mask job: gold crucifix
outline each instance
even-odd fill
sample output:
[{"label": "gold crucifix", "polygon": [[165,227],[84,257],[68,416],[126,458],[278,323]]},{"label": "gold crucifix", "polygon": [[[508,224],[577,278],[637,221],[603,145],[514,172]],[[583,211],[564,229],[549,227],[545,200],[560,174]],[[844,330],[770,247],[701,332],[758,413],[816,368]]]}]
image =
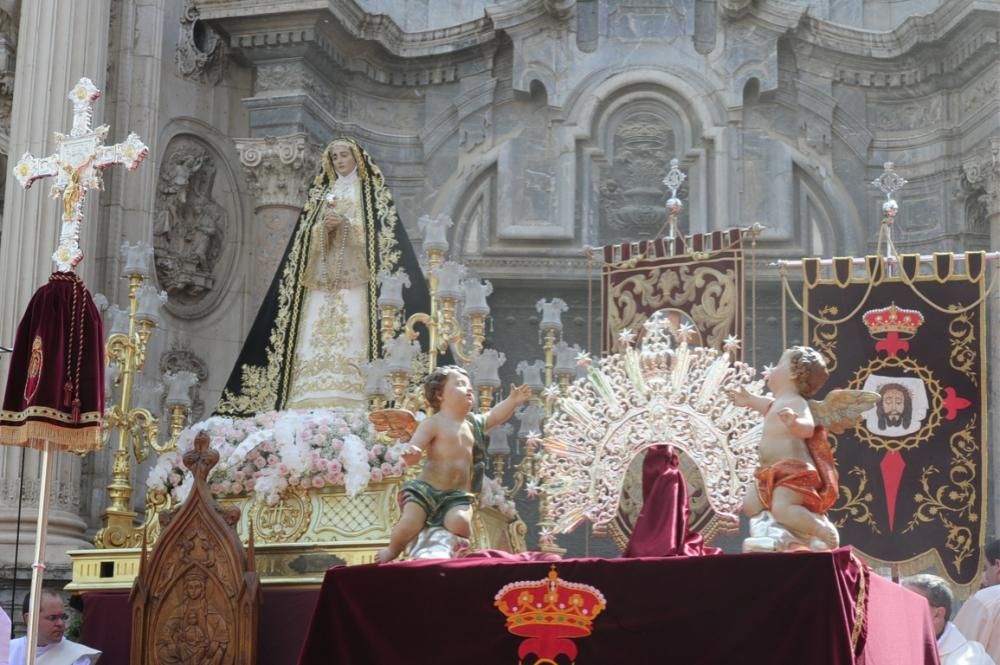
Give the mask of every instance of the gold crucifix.
[{"label": "gold crucifix", "polygon": [[88,78],[82,78],[67,96],[74,106],[73,126],[68,136],[58,132],[54,133],[57,149],[53,155],[39,159],[26,151],[12,170],[23,189],[28,189],[35,181],[47,177],[56,176],[50,192],[51,198],[63,198],[62,229],[58,248],[52,257],[58,272],[71,272],[84,256],[79,246],[80,226],[84,219],[82,208],[88,190],[103,190],[101,171],[112,164],[122,164],[133,171],[148,153],[148,149],[135,133],[130,133],[124,142],[110,146],[102,145],[110,128],[105,124],[94,129],[91,124],[94,105],[101,93]]}]

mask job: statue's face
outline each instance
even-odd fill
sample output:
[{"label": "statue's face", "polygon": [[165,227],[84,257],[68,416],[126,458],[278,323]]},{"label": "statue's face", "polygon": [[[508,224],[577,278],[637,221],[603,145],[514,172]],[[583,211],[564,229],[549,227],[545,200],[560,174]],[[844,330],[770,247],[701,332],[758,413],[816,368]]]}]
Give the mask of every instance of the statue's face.
[{"label": "statue's face", "polygon": [[451,405],[467,404],[471,409],[474,406],[475,398],[472,386],[468,376],[462,373],[456,372],[448,374],[442,394],[441,403],[442,406]]},{"label": "statue's face", "polygon": [[345,176],[350,174],[356,167],[356,163],[351,148],[347,145],[338,143],[331,148],[331,159],[338,176]]},{"label": "statue's face", "polygon": [[793,384],[791,370],[791,350],[786,350],[782,355],[777,365],[767,373],[767,384],[771,391],[775,394],[784,390],[789,386]]},{"label": "statue's face", "polygon": [[196,578],[192,578],[185,581],[184,586],[185,594],[191,599],[198,599],[204,594],[204,582]]}]

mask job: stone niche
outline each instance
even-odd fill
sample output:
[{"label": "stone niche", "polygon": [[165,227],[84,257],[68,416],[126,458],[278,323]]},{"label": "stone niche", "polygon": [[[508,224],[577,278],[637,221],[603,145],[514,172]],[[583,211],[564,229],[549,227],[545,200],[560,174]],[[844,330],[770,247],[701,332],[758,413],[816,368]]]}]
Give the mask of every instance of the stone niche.
[{"label": "stone niche", "polygon": [[234,197],[235,187],[225,162],[208,143],[193,135],[181,134],[170,140],[161,163],[157,182],[154,230],[155,264],[158,283],[169,295],[168,309],[179,318],[198,318],[208,313],[225,291],[225,283],[231,272],[235,257],[234,247],[237,221],[231,211],[238,210]]},{"label": "stone niche", "polygon": [[[596,183],[599,194],[598,219],[598,241],[603,244],[626,238],[650,238],[659,231],[665,220],[665,203],[667,196],[663,182],[672,158],[683,156],[684,148],[679,134],[682,121],[675,111],[652,102],[641,102],[623,107],[609,117],[605,129],[604,143],[607,153]],[[682,200],[689,200],[686,180],[678,194]],[[686,211],[681,216],[682,228],[687,229]]]}]

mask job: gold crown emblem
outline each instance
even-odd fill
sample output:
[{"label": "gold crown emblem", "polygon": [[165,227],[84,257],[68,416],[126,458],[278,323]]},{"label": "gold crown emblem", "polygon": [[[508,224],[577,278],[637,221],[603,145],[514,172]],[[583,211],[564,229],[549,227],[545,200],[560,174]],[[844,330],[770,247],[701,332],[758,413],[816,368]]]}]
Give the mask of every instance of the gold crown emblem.
[{"label": "gold crown emblem", "polygon": [[515,582],[506,585],[498,591],[495,597],[495,605],[506,617],[508,632],[518,636],[564,638],[585,637],[591,633],[591,623],[606,606],[605,598],[599,590],[589,585],[569,582],[559,579],[554,563],[546,578],[541,580]]},{"label": "gold crown emblem", "polygon": [[896,332],[899,336],[908,338],[914,336],[924,321],[924,315],[919,311],[900,308],[893,303],[889,307],[868,311],[863,316],[863,320],[871,335],[876,338],[886,334]]}]

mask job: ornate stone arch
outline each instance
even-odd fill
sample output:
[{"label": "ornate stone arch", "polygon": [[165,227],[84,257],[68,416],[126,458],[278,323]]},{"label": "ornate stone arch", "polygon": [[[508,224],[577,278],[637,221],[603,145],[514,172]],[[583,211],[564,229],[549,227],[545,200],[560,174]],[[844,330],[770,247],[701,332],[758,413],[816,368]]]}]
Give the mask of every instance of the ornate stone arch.
[{"label": "ornate stone arch", "polygon": [[200,319],[212,312],[231,289],[238,272],[244,237],[245,197],[230,140],[212,127],[193,118],[175,118],[164,128],[160,140],[165,147],[160,153],[157,166],[156,197],[154,220],[154,240],[157,280],[161,288],[168,291],[170,299],[166,307],[171,314],[182,319]]},{"label": "ornate stone arch", "polygon": [[688,176],[687,190],[681,193],[686,205],[682,228],[692,231],[706,231],[717,206],[715,194],[728,167],[716,157],[718,128],[726,125],[720,99],[706,88],[707,83],[697,73],[640,67],[588,79],[569,97],[563,114],[573,142],[578,197],[575,216],[585,225],[584,243],[602,244],[628,238],[652,237],[665,221],[664,203],[668,195],[662,182],[671,158],[678,157]]}]

